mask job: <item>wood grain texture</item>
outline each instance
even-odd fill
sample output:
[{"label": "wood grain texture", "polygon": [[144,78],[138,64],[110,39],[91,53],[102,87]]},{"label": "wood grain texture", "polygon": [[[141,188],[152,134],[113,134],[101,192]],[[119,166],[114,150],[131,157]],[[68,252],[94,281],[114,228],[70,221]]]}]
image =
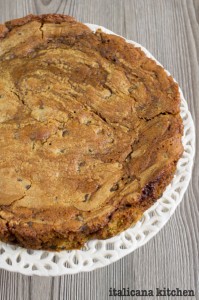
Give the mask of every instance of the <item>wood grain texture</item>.
[{"label": "wood grain texture", "polygon": [[[112,299],[108,297],[110,287],[120,288],[127,287],[134,289],[151,289],[167,287],[171,288],[194,289],[196,296],[189,299],[199,299],[199,257],[198,253],[199,243],[199,160],[198,151],[196,151],[195,164],[191,183],[182,202],[170,220],[157,236],[144,246],[117,262],[107,267],[89,273],[51,278],[28,277],[18,274],[0,270],[0,300],[18,299],[23,300],[29,299],[34,300],[52,300],[62,299],[101,300]],[[196,134],[199,130],[199,4],[199,0],[59,0],[0,0],[0,22],[23,16],[29,13],[39,14],[44,13],[63,13],[72,15],[80,21],[94,23],[104,26],[117,33],[138,42],[144,46],[167,68],[180,84],[186,98],[196,126]],[[172,299],[165,297],[157,297],[153,299]],[[197,150],[199,150],[199,145],[197,140]],[[184,297],[177,299],[188,299]]]}]

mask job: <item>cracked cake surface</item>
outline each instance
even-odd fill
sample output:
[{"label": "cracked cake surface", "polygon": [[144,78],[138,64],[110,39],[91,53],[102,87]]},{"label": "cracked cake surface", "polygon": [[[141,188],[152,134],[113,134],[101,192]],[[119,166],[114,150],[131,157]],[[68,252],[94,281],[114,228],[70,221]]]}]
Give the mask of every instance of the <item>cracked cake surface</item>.
[{"label": "cracked cake surface", "polygon": [[172,179],[176,169],[176,164],[183,151],[181,139],[183,132],[182,120],[180,116],[180,97],[177,83],[154,61],[146,56],[141,49],[125,42],[123,38],[114,35],[106,34],[99,30],[94,33],[88,27],[69,16],[59,15],[44,15],[38,16],[30,15],[23,18],[10,21],[0,26],[0,240],[33,249],[59,250],[80,248],[88,240],[96,238],[103,239],[116,235],[140,219],[144,211],[158,199]]}]

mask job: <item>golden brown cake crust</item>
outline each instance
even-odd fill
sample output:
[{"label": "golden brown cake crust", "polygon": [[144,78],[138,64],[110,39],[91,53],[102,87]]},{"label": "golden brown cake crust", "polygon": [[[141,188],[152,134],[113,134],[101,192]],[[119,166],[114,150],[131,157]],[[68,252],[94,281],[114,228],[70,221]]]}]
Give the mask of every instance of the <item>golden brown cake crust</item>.
[{"label": "golden brown cake crust", "polygon": [[94,33],[86,26],[76,21],[71,16],[55,15],[44,15],[38,16],[30,15],[23,18],[7,22],[0,27],[0,237],[2,241],[14,243],[27,248],[56,250],[80,248],[88,240],[94,238],[108,238],[126,229],[140,218],[145,210],[151,206],[162,194],[175,172],[177,162],[183,151],[181,137],[183,132],[182,121],[179,113],[180,97],[177,85],[171,76],[167,75],[163,68],[147,57],[142,50],[126,43],[124,39],[98,31]]}]

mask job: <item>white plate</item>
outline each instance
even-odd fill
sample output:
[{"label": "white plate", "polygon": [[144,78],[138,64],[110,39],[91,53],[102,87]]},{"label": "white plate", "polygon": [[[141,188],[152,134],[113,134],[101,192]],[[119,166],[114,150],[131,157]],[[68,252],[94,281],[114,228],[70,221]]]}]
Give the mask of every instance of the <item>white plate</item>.
[{"label": "white plate", "polygon": [[[182,138],[184,149],[183,157],[178,161],[176,173],[171,183],[167,188],[162,197],[149,209],[145,212],[141,220],[134,226],[114,237],[106,240],[95,240],[89,241],[83,249],[79,250],[55,252],[28,250],[20,247],[14,246],[0,242],[0,268],[28,275],[53,276],[67,274],[72,274],[85,271],[90,271],[107,265],[118,260],[143,245],[159,232],[169,219],[174,212],[177,206],[181,201],[190,181],[195,150],[195,133],[194,124],[181,90],[180,89],[181,101],[181,106],[180,108],[184,126],[184,135]],[[114,34],[113,32],[101,26],[90,24],[86,24],[90,29],[94,31],[99,28],[104,32]],[[160,64],[144,47],[130,40],[125,41],[139,47],[145,52],[147,56],[153,59]]]}]

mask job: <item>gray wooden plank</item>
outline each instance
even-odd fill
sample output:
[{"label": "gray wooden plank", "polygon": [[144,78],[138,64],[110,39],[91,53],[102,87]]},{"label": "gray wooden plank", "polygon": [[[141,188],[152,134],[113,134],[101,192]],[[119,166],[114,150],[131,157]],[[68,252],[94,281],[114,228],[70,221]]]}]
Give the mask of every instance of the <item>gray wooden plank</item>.
[{"label": "gray wooden plank", "polygon": [[[108,292],[110,287],[127,287],[139,289],[151,289],[167,287],[172,288],[195,289],[197,295],[192,299],[199,299],[199,264],[198,249],[199,241],[198,228],[199,224],[198,179],[199,173],[198,166],[199,160],[198,153],[196,153],[195,162],[192,179],[183,201],[174,215],[158,235],[144,246],[121,260],[107,267],[88,273],[51,278],[27,277],[22,275],[0,270],[0,300],[9,299],[29,299],[33,300],[46,299],[77,299],[104,300],[109,299]],[[101,0],[53,0],[30,0],[6,1],[0,0],[0,22],[32,13],[62,13],[74,15],[79,21],[100,24],[130,39],[137,41],[147,48],[172,74],[178,81],[184,93],[196,124],[196,133],[199,126],[197,120],[199,116],[199,15],[199,0],[193,0]],[[199,146],[197,141],[197,151]]]}]

